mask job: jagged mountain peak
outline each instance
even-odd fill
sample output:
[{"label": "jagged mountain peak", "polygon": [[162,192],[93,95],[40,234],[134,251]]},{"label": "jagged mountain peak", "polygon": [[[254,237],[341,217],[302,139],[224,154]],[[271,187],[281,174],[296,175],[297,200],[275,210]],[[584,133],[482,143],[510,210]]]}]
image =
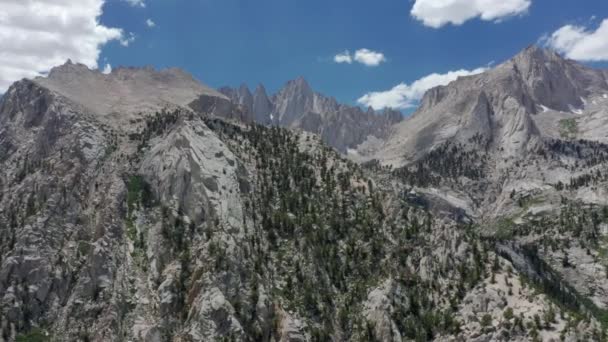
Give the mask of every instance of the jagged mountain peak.
[{"label": "jagged mountain peak", "polygon": [[288,82],[288,83],[291,82],[296,84],[309,86],[309,84],[307,80],[306,80],[304,76],[299,76],[294,79]]},{"label": "jagged mountain peak", "polygon": [[546,48],[537,46],[539,45],[532,44],[527,47],[514,56],[511,60],[524,61],[524,60],[531,61],[544,61],[557,59],[564,60],[561,56],[553,50]]},{"label": "jagged mountain peak", "polygon": [[[355,147],[371,135],[377,138],[385,138],[390,130],[391,126],[404,119],[399,111],[388,110],[377,112],[370,108],[365,111],[358,107],[341,104],[334,98],[315,92],[303,76],[289,81],[275,94],[269,97],[264,86],[260,84],[255,88],[252,106],[245,106],[253,115],[254,121],[263,124],[269,124],[298,129],[318,134],[322,137],[324,141],[341,152],[345,152]],[[224,87],[219,90],[231,99],[233,103],[245,104],[243,93],[235,88]]]},{"label": "jagged mountain peak", "polygon": [[252,95],[250,90],[247,84],[243,83],[242,83],[239,88],[239,91],[244,94],[247,94]]},{"label": "jagged mountain peak", "polygon": [[256,87],[254,93],[265,94],[267,93],[265,86],[261,83],[259,83]]},{"label": "jagged mountain peak", "polygon": [[288,81],[284,87],[282,88],[281,92],[285,91],[298,92],[298,93],[308,95],[312,95],[313,91],[310,85],[306,79],[302,76],[299,76],[299,77],[293,80]]},{"label": "jagged mountain peak", "polygon": [[35,79],[46,78],[56,80],[60,80],[68,78],[77,78],[84,74],[92,73],[96,73],[100,74],[102,73],[95,69],[91,70],[88,66],[80,63],[73,63],[71,59],[68,59],[64,64],[53,67],[47,74],[46,77],[41,76]]},{"label": "jagged mountain peak", "polygon": [[524,78],[529,79],[535,77],[548,77],[552,75],[561,74],[571,72],[573,68],[580,68],[581,66],[572,61],[566,59],[556,52],[552,50],[536,46],[537,45],[531,45],[495,69],[499,70],[502,68],[506,68],[513,72],[520,74]]}]

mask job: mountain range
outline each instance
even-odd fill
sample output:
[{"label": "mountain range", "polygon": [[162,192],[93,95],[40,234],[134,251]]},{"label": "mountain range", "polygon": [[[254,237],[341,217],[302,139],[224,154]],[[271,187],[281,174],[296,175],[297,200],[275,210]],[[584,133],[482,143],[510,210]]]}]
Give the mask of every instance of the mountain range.
[{"label": "mountain range", "polygon": [[18,81],[0,99],[0,341],[605,341],[608,321],[608,71],[590,68],[534,45],[482,74],[461,78],[426,92],[417,111],[408,117],[389,109],[378,112],[342,104],[313,90],[302,77],[288,83],[272,96],[260,84],[252,94],[248,87],[211,89],[180,69],[118,68],[107,74],[70,62],[52,69],[48,76]]},{"label": "mountain range", "polygon": [[317,134],[328,144],[343,153],[350,149],[355,148],[369,137],[384,139],[392,126],[402,120],[403,116],[400,112],[388,109],[378,113],[370,108],[366,111],[356,107],[340,104],[336,100],[313,91],[304,78],[300,78],[290,81],[276,94],[271,97],[267,95],[263,85],[258,85],[253,95],[246,85],[242,85],[237,89],[225,87],[218,90],[230,98],[232,102],[242,107],[249,115],[249,120],[265,125],[274,125],[294,129],[299,129]]}]

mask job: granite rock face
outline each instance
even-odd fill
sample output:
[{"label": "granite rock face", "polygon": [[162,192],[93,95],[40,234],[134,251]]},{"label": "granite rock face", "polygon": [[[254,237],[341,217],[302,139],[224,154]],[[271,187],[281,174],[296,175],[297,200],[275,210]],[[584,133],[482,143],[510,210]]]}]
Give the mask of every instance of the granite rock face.
[{"label": "granite rock face", "polygon": [[[583,122],[591,120],[590,105],[600,99],[608,92],[607,71],[591,69],[566,59],[551,51],[531,46],[509,60],[479,75],[462,77],[446,86],[434,87],[424,95],[419,108],[413,115],[396,126],[387,140],[369,141],[360,147],[359,160],[379,159],[383,164],[400,166],[408,163],[448,140],[464,142],[477,134],[490,142],[490,147],[508,156],[520,156],[536,146],[541,138],[559,136],[559,121],[570,119],[581,122],[580,132],[588,132],[594,129]],[[584,138],[594,140],[605,139],[605,135],[586,134]]]},{"label": "granite rock face", "polygon": [[238,89],[221,88],[220,92],[231,98],[233,102],[241,105],[253,114],[255,122],[266,125],[273,125],[295,129],[299,129],[320,135],[326,143],[343,153],[351,150],[371,136],[376,138],[383,139],[387,137],[393,125],[403,120],[402,113],[388,109],[377,113],[371,109],[364,111],[359,108],[340,104],[334,99],[315,92],[303,77],[287,82],[287,84],[278,92],[269,98],[262,84],[257,87],[252,101],[249,101],[250,92],[246,86],[242,86]]}]

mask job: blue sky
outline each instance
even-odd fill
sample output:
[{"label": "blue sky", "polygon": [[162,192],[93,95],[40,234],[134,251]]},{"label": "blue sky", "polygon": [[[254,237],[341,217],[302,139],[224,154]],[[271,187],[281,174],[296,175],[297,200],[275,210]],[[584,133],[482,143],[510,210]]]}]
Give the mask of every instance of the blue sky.
[{"label": "blue sky", "polygon": [[[413,3],[407,0],[309,0],[305,1],[283,0],[147,0],[145,8],[129,6],[125,1],[115,0],[106,3],[101,22],[109,26],[122,28],[137,35],[135,40],[127,49],[115,43],[107,45],[102,51],[102,59],[114,65],[153,65],[157,67],[179,66],[194,74],[197,78],[214,87],[225,85],[237,86],[244,81],[252,87],[261,82],[273,93],[288,80],[302,75],[320,92],[334,96],[340,101],[352,104],[366,92],[390,88],[401,82],[408,83],[434,72],[441,73],[461,68],[472,69],[508,59],[522,49],[567,24],[591,26],[608,16],[608,1],[600,0],[573,1],[561,0],[534,0],[526,14],[508,18],[498,23],[473,19],[459,26],[448,25],[438,29],[425,26],[409,14]],[[366,48],[383,53],[388,61],[376,67],[369,67],[359,64],[337,64],[332,61],[334,55],[345,50],[355,51],[360,48]],[[151,29],[144,23],[149,17],[157,24]]]},{"label": "blue sky", "polygon": [[[486,3],[525,5],[525,10],[483,20],[479,17],[491,15],[492,7],[457,24],[433,25],[411,14],[416,3],[447,3],[439,0],[255,0],[88,0],[82,0],[82,5],[66,6],[62,21],[69,16],[74,6],[97,6],[101,9],[88,15],[99,27],[112,29],[100,36],[96,30],[97,49],[78,55],[78,38],[67,37],[75,43],[74,51],[57,46],[56,61],[66,57],[85,60],[85,64],[102,69],[105,64],[113,66],[137,66],[150,65],[160,68],[175,66],[183,68],[208,85],[215,87],[226,85],[237,86],[244,82],[253,87],[262,82],[272,94],[289,80],[303,75],[316,90],[335,97],[342,102],[353,104],[364,94],[374,91],[386,91],[402,83],[407,86],[431,73],[441,74],[462,69],[468,71],[506,60],[524,48],[568,25],[574,29],[563,33],[564,39],[554,44],[567,54],[574,49],[571,31],[580,33],[574,39],[579,42],[586,33],[602,40],[593,57],[587,59],[588,49],[581,53],[571,52],[572,56],[598,67],[606,67],[608,59],[608,20],[605,33],[597,28],[608,16],[608,0],[486,0]],[[334,63],[334,56],[346,50],[352,53],[363,47],[383,54],[385,61],[373,67],[357,63]],[[44,62],[28,73],[13,72],[19,76],[44,72]],[[460,8],[469,6],[474,0],[448,0]],[[439,15],[452,16],[454,9],[446,8]],[[155,23],[154,28],[145,24],[148,19]],[[33,0],[51,4],[52,0]],[[36,41],[35,37],[26,37],[30,41]],[[0,82],[3,71],[0,65]]]}]

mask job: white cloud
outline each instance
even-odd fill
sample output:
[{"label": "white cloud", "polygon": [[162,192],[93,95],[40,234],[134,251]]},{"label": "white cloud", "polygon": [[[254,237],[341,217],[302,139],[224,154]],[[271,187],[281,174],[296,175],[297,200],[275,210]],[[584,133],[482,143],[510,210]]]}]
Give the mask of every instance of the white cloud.
[{"label": "white cloud", "polygon": [[346,51],[338,54],[334,56],[334,62],[339,63],[344,63],[351,64],[353,61],[349,51],[348,50]]},{"label": "white cloud", "polygon": [[446,85],[455,80],[461,76],[467,76],[481,73],[487,70],[487,68],[478,68],[470,71],[462,69],[455,71],[450,71],[444,74],[440,74],[434,73],[421,78],[409,85],[404,83],[398,85],[387,91],[371,92],[366,94],[358,99],[358,103],[366,106],[370,106],[375,109],[391,108],[398,109],[405,109],[415,107],[426,91],[437,86]]},{"label": "white cloud", "polygon": [[103,70],[102,71],[103,74],[110,74],[112,72],[112,68],[110,64],[108,63],[107,62]]},{"label": "white cloud", "polygon": [[134,42],[136,37],[135,36],[133,33],[129,33],[127,36],[123,35],[119,40],[121,45],[125,47],[127,47],[133,42]]},{"label": "white cloud", "polygon": [[134,7],[138,7],[145,8],[146,6],[144,0],[123,0],[125,1],[130,5]]},{"label": "white cloud", "polygon": [[150,28],[152,28],[156,26],[156,24],[152,19],[148,18],[146,21],[146,25]]},{"label": "white cloud", "polygon": [[499,21],[509,17],[526,13],[531,4],[531,0],[416,0],[410,13],[416,19],[422,21],[424,25],[435,28],[439,28],[447,24],[461,25],[468,20],[478,17],[486,21]]},{"label": "white cloud", "polygon": [[582,61],[608,61],[608,19],[604,19],[595,31],[580,26],[568,25],[562,27],[556,31],[549,37],[545,39],[545,44],[550,47],[564,54],[569,58]]},{"label": "white cloud", "polygon": [[374,51],[367,49],[360,49],[355,52],[354,60],[367,66],[377,66],[381,63],[386,61],[384,54],[379,52]]},{"label": "white cloud", "polygon": [[54,66],[62,64],[68,59],[85,64],[91,68],[97,68],[100,48],[111,40],[125,40],[122,29],[107,27],[99,23],[98,19],[102,12],[103,0],[81,0],[77,1],[67,0],[2,0],[0,15],[0,80],[0,92],[4,91],[13,82],[25,77],[34,77],[49,70]]},{"label": "white cloud", "polygon": [[343,63],[352,64],[354,60],[359,63],[363,64],[367,66],[377,66],[381,63],[387,61],[383,53],[374,51],[364,48],[357,50],[352,56],[348,50],[347,50],[334,56],[334,62],[339,63]]}]

